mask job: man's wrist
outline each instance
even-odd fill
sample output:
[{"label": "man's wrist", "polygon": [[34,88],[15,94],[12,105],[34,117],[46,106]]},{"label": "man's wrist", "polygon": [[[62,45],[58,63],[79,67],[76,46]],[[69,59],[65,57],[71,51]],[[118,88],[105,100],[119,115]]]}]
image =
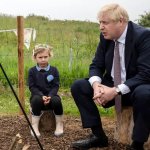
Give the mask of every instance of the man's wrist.
[{"label": "man's wrist", "polygon": [[101,83],[101,78],[98,76],[93,76],[88,79],[90,80],[88,80],[91,85],[92,87],[94,82],[98,82]]},{"label": "man's wrist", "polygon": [[102,84],[100,82],[96,81],[95,81],[92,86],[93,88],[93,89],[98,87]]},{"label": "man's wrist", "polygon": [[115,90],[118,95],[121,95],[122,94],[120,89],[117,87],[115,87]]}]

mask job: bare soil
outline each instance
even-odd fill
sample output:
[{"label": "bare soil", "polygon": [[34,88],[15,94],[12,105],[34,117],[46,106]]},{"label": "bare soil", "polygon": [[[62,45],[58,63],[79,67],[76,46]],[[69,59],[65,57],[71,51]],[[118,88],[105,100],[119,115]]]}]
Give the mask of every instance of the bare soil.
[{"label": "bare soil", "polygon": [[[80,118],[76,117],[69,116],[65,116],[64,119],[64,135],[60,137],[55,137],[53,133],[55,131],[47,132],[43,132],[41,133],[41,137],[39,139],[43,147],[43,149],[48,150],[71,150],[70,146],[71,142],[80,139],[82,139],[86,137],[90,134],[90,130],[88,129],[83,129],[81,125],[81,122]],[[24,117],[25,116],[0,116],[0,150],[9,150],[13,140],[15,136],[19,133],[21,136],[22,140],[22,144],[28,146],[28,150],[40,150],[39,146],[35,138],[31,137],[28,124]],[[115,125],[113,119],[104,117],[102,119],[104,130],[105,128],[106,133],[109,138],[109,147],[105,148],[93,148],[90,150],[124,150],[125,146],[116,142],[113,138],[114,127]]]}]

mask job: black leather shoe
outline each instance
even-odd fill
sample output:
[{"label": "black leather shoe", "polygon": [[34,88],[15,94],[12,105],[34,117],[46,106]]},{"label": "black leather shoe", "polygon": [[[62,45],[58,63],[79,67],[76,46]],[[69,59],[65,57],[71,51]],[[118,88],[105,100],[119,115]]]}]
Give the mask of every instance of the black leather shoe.
[{"label": "black leather shoe", "polygon": [[130,145],[126,147],[126,150],[144,150],[144,148],[135,148],[131,145],[130,147]]},{"label": "black leather shoe", "polygon": [[89,138],[82,140],[76,141],[71,144],[71,148],[82,150],[86,150],[90,148],[96,147],[100,147],[100,148],[109,146],[108,145],[108,138],[106,137],[96,137],[95,135],[91,135]]},{"label": "black leather shoe", "polygon": [[135,150],[133,147],[128,145],[126,148],[126,150]]}]

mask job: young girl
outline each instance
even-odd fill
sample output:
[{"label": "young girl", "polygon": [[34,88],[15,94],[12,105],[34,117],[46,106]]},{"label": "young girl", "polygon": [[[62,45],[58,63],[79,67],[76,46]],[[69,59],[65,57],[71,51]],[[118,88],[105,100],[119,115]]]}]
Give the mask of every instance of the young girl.
[{"label": "young girl", "polygon": [[[46,110],[50,109],[54,111],[56,122],[56,129],[54,133],[57,137],[63,134],[63,109],[62,105],[61,100],[57,93],[59,88],[59,73],[56,67],[51,66],[48,62],[51,57],[53,56],[52,52],[52,48],[50,46],[42,44],[41,44],[34,46],[33,53],[33,57],[37,65],[29,69],[28,79],[29,89],[31,93],[30,102],[32,117],[32,126],[37,136],[40,136],[40,133],[38,127],[42,110]],[[31,130],[31,135],[34,136],[33,132]]]}]

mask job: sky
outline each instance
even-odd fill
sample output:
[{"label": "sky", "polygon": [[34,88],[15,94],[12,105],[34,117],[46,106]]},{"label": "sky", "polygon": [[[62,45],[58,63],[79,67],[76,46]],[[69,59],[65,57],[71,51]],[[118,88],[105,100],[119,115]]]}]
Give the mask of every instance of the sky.
[{"label": "sky", "polygon": [[10,0],[1,0],[0,3],[0,13],[2,14],[6,14],[16,16],[23,16],[25,17],[29,15],[29,14],[33,14],[48,17],[49,19],[68,20],[78,20],[85,21],[98,22],[97,19],[97,14],[101,7],[106,4],[111,3],[117,3],[124,7],[127,11],[129,15],[131,21],[136,22],[137,22],[137,19],[140,19],[140,15],[145,14],[145,12],[150,12],[150,0]]}]

